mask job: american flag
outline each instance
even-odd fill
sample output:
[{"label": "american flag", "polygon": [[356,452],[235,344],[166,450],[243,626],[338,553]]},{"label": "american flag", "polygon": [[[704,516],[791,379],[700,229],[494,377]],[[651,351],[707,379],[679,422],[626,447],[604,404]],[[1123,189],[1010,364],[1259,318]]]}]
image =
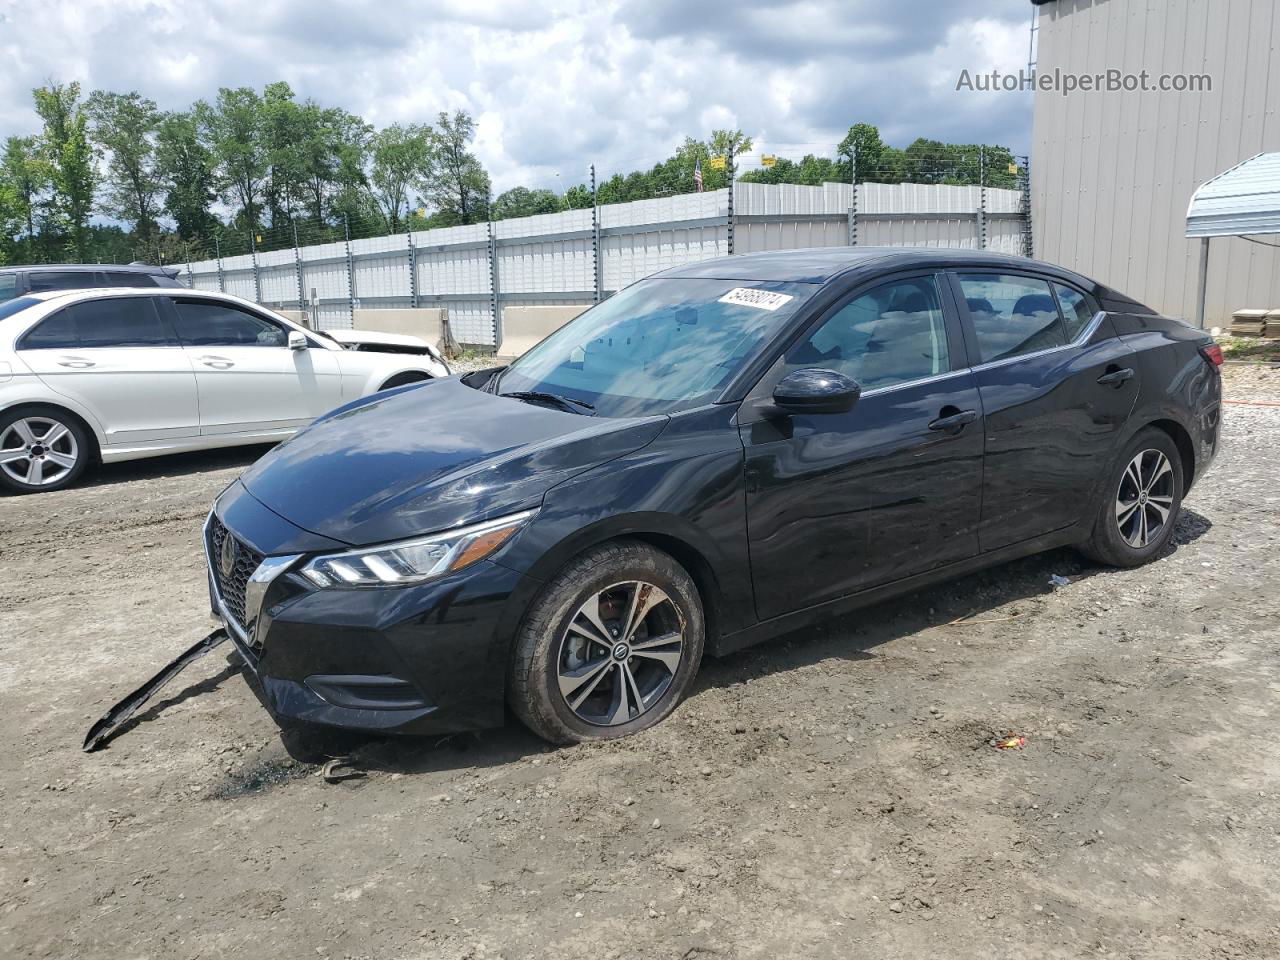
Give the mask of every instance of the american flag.
[{"label": "american flag", "polygon": [[693,176],[697,192],[703,192],[704,186],[700,158],[695,160],[695,168]]}]

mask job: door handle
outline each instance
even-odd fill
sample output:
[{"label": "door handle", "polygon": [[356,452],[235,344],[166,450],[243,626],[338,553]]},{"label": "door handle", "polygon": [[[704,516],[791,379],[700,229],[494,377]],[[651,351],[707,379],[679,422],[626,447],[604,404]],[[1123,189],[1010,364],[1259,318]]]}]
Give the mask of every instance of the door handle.
[{"label": "door handle", "polygon": [[1134,376],[1134,370],[1130,368],[1119,368],[1110,370],[1102,375],[1097,380],[1098,384],[1111,386],[1118,388]]},{"label": "door handle", "polygon": [[977,419],[977,412],[973,410],[965,410],[942,416],[932,421],[928,425],[929,429],[939,431],[951,431],[958,432],[966,425],[973,422]]},{"label": "door handle", "polygon": [[230,359],[218,356],[208,355],[199,358],[201,363],[207,366],[217,369],[227,369],[234,366],[234,362]]},{"label": "door handle", "polygon": [[96,365],[93,361],[81,358],[69,357],[55,361],[61,366],[78,369],[90,368]]}]

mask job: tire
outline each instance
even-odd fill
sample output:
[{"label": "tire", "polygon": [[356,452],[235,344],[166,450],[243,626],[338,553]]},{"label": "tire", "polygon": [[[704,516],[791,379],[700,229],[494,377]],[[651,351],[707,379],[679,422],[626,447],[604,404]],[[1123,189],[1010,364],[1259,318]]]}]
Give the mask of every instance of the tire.
[{"label": "tire", "polygon": [[79,420],[58,407],[43,405],[31,405],[0,414],[0,488],[17,493],[40,493],[62,489],[76,482],[83,473],[93,456],[94,448],[92,437]]},{"label": "tire", "polygon": [[[615,541],[592,548],[572,560],[537,596],[525,617],[515,643],[508,676],[508,700],[515,714],[536,734],[556,744],[629,736],[656,724],[672,712],[689,689],[699,667],[705,640],[705,622],[700,597],[690,575],[669,555],[636,541]],[[635,596],[647,606],[629,636],[625,624]],[[595,624],[583,611],[595,611]],[[608,643],[587,636],[606,637]]]},{"label": "tire", "polygon": [[1124,449],[1102,495],[1090,539],[1079,547],[1086,556],[1102,564],[1126,568],[1139,566],[1149,562],[1161,553],[1171,538],[1180,512],[1184,487],[1182,464],[1177,447],[1167,433],[1149,426],[1140,431]]},{"label": "tire", "polygon": [[411,372],[404,372],[391,377],[379,388],[379,392],[431,379],[429,375],[423,373]]}]

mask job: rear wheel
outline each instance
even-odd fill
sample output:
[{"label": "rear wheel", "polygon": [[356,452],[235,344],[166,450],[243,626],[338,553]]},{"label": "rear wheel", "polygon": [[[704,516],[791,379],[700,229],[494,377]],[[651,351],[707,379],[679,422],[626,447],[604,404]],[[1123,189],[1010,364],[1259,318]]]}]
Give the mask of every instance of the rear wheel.
[{"label": "rear wheel", "polygon": [[656,724],[674,709],[695,678],[704,646],[704,620],[700,599],[690,575],[670,556],[639,542],[620,541],[595,547],[571,561],[534,601],[517,638],[509,679],[509,700],[514,711],[535,733],[552,742],[566,743],[626,736]]},{"label": "rear wheel", "polygon": [[77,420],[56,407],[32,406],[0,415],[0,487],[19,493],[47,492],[63,488],[75,482],[83,472],[91,456],[92,443],[87,431]]},{"label": "rear wheel", "polygon": [[1118,567],[1133,567],[1149,562],[1161,552],[1171,538],[1180,511],[1184,485],[1180,455],[1172,439],[1164,432],[1155,428],[1145,428],[1133,439],[1119,459],[1118,466],[1103,495],[1090,539],[1081,548],[1086,555],[1099,562]]}]

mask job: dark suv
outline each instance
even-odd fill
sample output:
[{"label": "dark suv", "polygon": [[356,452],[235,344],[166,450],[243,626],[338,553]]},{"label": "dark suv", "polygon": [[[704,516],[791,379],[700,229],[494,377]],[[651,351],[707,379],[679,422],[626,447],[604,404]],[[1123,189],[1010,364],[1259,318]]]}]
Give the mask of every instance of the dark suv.
[{"label": "dark suv", "polygon": [[176,268],[139,264],[124,265],[102,264],[56,264],[17,266],[0,269],[0,303],[25,294],[57,290],[112,287],[182,287]]}]

